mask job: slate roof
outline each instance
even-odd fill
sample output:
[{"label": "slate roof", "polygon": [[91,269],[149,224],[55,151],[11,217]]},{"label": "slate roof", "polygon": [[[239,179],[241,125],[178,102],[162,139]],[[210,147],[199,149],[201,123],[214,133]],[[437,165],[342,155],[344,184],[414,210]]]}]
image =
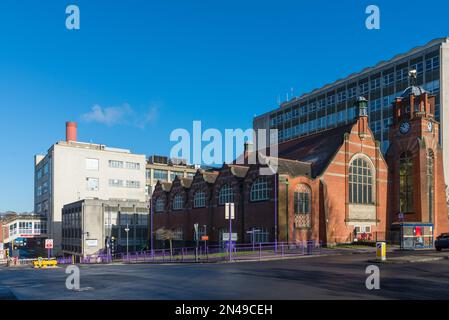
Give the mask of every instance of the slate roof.
[{"label": "slate roof", "polygon": [[402,98],[406,98],[410,96],[412,94],[416,96],[418,96],[422,95],[422,94],[427,92],[426,90],[421,87],[415,86],[411,86],[407,88],[406,88],[402,94],[401,96]]},{"label": "slate roof", "polygon": [[161,186],[163,191],[169,192],[171,189],[172,184],[169,182],[161,182]]},{"label": "slate roof", "polygon": [[307,162],[311,163],[312,179],[320,175],[328,165],[343,144],[345,134],[350,132],[356,121],[354,121],[346,125],[340,126],[336,128],[327,130],[314,134],[288,141],[278,145],[278,157],[285,159],[296,160],[302,162]]},{"label": "slate roof", "polygon": [[186,188],[190,188],[192,184],[193,180],[192,178],[184,178],[184,177],[180,179],[180,182],[182,186]]},{"label": "slate roof", "polygon": [[229,165],[231,173],[235,176],[239,178],[244,178],[246,175],[249,169],[249,167],[247,166],[233,165]]},{"label": "slate roof", "polygon": [[209,172],[203,171],[200,173],[202,173],[204,181],[211,184],[215,183],[216,180],[219,174],[219,172]]}]

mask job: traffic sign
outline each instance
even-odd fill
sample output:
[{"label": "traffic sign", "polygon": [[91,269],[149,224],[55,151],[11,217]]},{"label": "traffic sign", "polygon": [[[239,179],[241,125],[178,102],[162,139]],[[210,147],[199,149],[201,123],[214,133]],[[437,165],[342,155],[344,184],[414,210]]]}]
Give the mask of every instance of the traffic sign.
[{"label": "traffic sign", "polygon": [[46,239],[45,242],[45,249],[53,249],[53,239]]},{"label": "traffic sign", "polygon": [[235,219],[235,207],[234,203],[226,203],[225,206],[225,219],[228,220],[230,219],[233,220]]},{"label": "traffic sign", "polygon": [[205,235],[204,234],[201,238],[202,241],[209,241],[209,236]]},{"label": "traffic sign", "polygon": [[[229,241],[229,233],[223,233],[222,238],[223,241]],[[231,240],[232,241],[237,241],[238,239],[237,233],[232,233]]]}]

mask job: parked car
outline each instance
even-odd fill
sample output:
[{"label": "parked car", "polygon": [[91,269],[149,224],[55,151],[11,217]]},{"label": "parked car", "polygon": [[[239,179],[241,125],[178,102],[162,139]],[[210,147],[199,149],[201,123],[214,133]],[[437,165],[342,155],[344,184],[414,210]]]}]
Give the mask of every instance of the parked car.
[{"label": "parked car", "polygon": [[442,251],[440,250],[449,248],[449,233],[444,233],[437,237],[437,238],[435,241],[435,247],[437,251]]}]

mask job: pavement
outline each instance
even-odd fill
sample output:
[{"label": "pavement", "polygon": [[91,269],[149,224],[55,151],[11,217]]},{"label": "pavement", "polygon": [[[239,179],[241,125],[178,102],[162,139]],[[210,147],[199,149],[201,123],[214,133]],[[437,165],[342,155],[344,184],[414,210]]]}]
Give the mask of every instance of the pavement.
[{"label": "pavement", "polygon": [[[374,253],[373,251],[356,254],[350,251],[334,249],[336,254],[327,256],[273,261],[208,264],[158,265],[144,264],[135,264],[89,265],[80,267],[80,291],[67,290],[65,284],[67,276],[64,268],[49,269],[13,268],[0,268],[0,299],[50,300],[99,299],[130,300],[280,300],[322,299],[329,300],[352,299],[356,300],[401,299],[449,299],[449,259],[443,259],[396,264],[376,264],[380,270],[380,290],[367,290],[365,283],[369,275],[366,272]],[[414,256],[432,258],[447,257],[449,252],[430,252],[390,252],[388,258],[393,259]]]}]

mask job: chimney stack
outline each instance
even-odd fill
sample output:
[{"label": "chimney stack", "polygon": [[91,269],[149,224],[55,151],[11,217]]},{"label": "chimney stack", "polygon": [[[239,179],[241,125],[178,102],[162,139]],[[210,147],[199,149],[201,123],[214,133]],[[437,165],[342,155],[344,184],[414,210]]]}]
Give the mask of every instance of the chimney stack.
[{"label": "chimney stack", "polygon": [[72,141],[76,142],[77,140],[77,123],[75,122],[66,122],[66,140],[67,142]]}]

